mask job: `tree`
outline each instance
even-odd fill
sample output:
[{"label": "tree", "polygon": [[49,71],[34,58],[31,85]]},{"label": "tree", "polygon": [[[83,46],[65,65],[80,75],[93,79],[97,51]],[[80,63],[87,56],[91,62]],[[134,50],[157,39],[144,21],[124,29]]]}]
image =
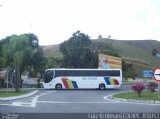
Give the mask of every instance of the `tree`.
[{"label": "tree", "polygon": [[22,65],[23,57],[23,52],[20,50],[22,46],[19,45],[21,41],[20,42],[20,37],[19,37],[15,35],[14,35],[10,37],[10,42],[3,47],[3,53],[4,57],[6,60],[6,65],[10,67],[14,67],[15,69],[15,79],[14,77],[15,81],[14,79],[15,86],[15,90],[17,93],[20,89],[20,68],[18,68]]},{"label": "tree", "polygon": [[72,36],[72,37],[60,44],[60,51],[63,53],[64,57],[64,67],[77,68],[88,68],[93,66],[90,66],[90,60],[91,62],[93,55],[94,57],[94,53],[91,51],[90,47],[92,42],[91,41],[88,35],[85,34],[80,32],[81,31],[79,31],[75,32]]},{"label": "tree", "polygon": [[114,41],[107,39],[103,39],[105,40],[94,40],[92,43],[92,50],[95,51],[99,52],[99,53],[113,56],[118,56],[119,58],[119,55],[117,51],[113,48],[112,43]]},{"label": "tree", "polygon": [[32,59],[32,63],[33,67],[37,73],[38,72],[39,72],[41,76],[39,77],[42,78],[42,74],[46,67],[47,62],[47,58],[45,57],[44,56],[42,47],[41,49],[40,47],[36,53],[35,52]]},{"label": "tree", "polygon": [[123,59],[122,61],[122,66],[123,76],[127,81],[127,78],[130,78],[135,79],[136,73],[135,72],[135,68],[134,68],[132,63],[126,63]]},{"label": "tree", "polygon": [[31,62],[32,55],[37,51],[37,46],[39,46],[40,45],[34,43],[38,43],[38,41],[37,37],[33,34],[23,34],[21,35],[13,35],[6,38],[8,40],[9,38],[9,42],[6,43],[2,48],[2,56],[5,60],[6,62],[6,66],[11,67],[15,69],[15,90],[16,92],[20,91],[20,77],[22,73],[25,69],[27,67],[30,65],[32,65]]},{"label": "tree", "polygon": [[102,39],[102,35],[100,35],[99,34],[98,39]]},{"label": "tree", "polygon": [[48,57],[47,69],[48,68],[54,68],[52,67],[57,68],[61,67],[62,63],[62,59],[61,58],[51,57],[52,56]]},{"label": "tree", "polygon": [[136,91],[138,96],[141,97],[141,94],[144,89],[145,89],[145,85],[141,82],[137,82],[137,83],[131,86],[131,89],[135,91]]},{"label": "tree", "polygon": [[108,39],[111,39],[111,35],[110,36],[109,34]]},{"label": "tree", "polygon": [[3,51],[2,50],[4,45],[8,44],[10,41],[10,37],[6,37],[5,39],[0,40],[0,58],[2,55]]},{"label": "tree", "polygon": [[152,56],[156,56],[157,55],[157,51],[158,50],[154,49],[152,51]]},{"label": "tree", "polygon": [[0,57],[0,68],[6,67],[5,66],[5,59],[2,57]]},{"label": "tree", "polygon": [[39,89],[40,86],[40,79],[42,79],[44,71],[46,68],[47,63],[47,59],[48,58],[44,57],[43,49],[39,47],[38,51],[33,55],[32,61],[33,67],[35,71],[35,72],[39,72],[40,74],[40,76],[38,80],[37,81],[37,85]]}]

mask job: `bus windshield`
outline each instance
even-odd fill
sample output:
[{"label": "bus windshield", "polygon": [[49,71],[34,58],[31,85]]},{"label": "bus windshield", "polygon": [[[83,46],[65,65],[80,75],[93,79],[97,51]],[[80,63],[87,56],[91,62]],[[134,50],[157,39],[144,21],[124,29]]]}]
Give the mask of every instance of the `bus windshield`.
[{"label": "bus windshield", "polygon": [[45,73],[44,83],[49,83],[53,78],[54,74],[53,70],[47,70]]}]

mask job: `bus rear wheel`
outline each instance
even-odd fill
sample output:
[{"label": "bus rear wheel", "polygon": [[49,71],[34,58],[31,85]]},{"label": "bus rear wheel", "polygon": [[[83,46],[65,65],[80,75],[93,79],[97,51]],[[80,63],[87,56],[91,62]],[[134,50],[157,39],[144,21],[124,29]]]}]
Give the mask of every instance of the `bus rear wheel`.
[{"label": "bus rear wheel", "polygon": [[99,87],[100,90],[105,90],[105,84],[100,84]]},{"label": "bus rear wheel", "polygon": [[56,84],[55,88],[57,89],[55,90],[61,90],[62,89],[62,85],[60,84]]}]

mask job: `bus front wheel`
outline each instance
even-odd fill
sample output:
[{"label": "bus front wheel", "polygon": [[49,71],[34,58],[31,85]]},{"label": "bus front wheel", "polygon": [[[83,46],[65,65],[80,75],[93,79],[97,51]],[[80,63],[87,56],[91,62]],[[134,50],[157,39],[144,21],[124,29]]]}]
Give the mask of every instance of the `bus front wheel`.
[{"label": "bus front wheel", "polygon": [[55,88],[57,89],[55,90],[61,90],[62,89],[62,85],[60,84],[56,84]]},{"label": "bus front wheel", "polygon": [[105,84],[100,84],[99,87],[100,90],[105,90]]}]

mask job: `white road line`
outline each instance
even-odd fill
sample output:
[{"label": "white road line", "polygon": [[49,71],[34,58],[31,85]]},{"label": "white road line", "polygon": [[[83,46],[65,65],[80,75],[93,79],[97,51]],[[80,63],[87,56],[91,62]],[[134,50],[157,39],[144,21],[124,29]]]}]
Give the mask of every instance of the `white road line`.
[{"label": "white road line", "polygon": [[13,106],[11,104],[0,104],[1,105]]},{"label": "white road line", "polygon": [[31,102],[31,107],[36,107],[36,104],[39,97],[44,95],[49,93],[42,93],[42,94],[35,97],[33,99]]},{"label": "white road line", "polygon": [[62,104],[60,103],[65,104],[90,104],[94,103],[94,104],[96,103],[100,104],[113,103],[111,102],[72,102],[58,101],[37,101],[37,103],[51,103],[52,104],[57,103]]},{"label": "white road line", "polygon": [[135,104],[148,105],[155,105],[160,106],[160,104],[156,103],[152,103],[142,102],[138,102],[124,101],[116,100],[112,99],[108,99],[109,96],[113,96],[111,95],[107,96],[106,97],[105,95],[104,100],[111,101],[117,103],[124,103]]},{"label": "white road line", "polygon": [[[44,95],[51,93],[53,93],[53,91],[51,92],[43,93],[40,95],[38,95],[34,98],[33,99],[31,102],[31,107],[36,107],[37,102],[38,98]],[[55,90],[54,92],[56,92]]]},{"label": "white road line", "polygon": [[13,106],[20,106],[27,107],[31,107],[30,104],[30,103],[17,102],[13,102],[12,105]]},{"label": "white road line", "polygon": [[55,92],[57,91],[46,91],[46,92],[36,96],[34,97],[29,97],[33,99],[32,100],[31,103],[21,102],[14,102],[11,104],[0,104],[1,105],[14,106],[28,107],[36,107],[37,102],[38,98],[44,95]]}]

